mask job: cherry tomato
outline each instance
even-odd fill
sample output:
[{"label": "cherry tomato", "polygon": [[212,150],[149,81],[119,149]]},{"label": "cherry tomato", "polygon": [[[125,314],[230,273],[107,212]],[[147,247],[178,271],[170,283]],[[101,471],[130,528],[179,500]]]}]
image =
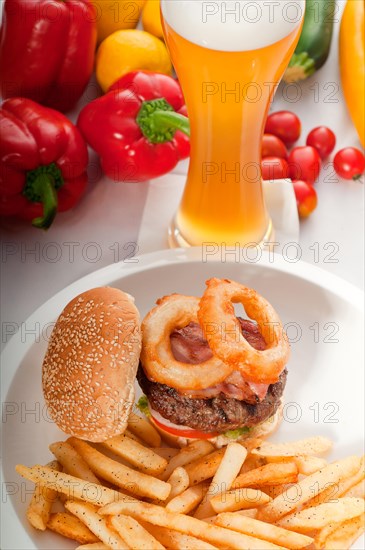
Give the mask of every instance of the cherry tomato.
[{"label": "cherry tomato", "polygon": [[304,218],[309,216],[317,206],[317,194],[315,188],[311,185],[304,181],[300,180],[294,180],[293,183],[294,190],[297,202],[298,212],[300,217]]},{"label": "cherry tomato", "polygon": [[312,130],[308,135],[306,142],[307,145],[315,148],[318,152],[322,160],[326,158],[331,154],[335,147],[336,143],[336,137],[334,133],[329,128],[324,126],[320,126]]},{"label": "cherry tomato", "polygon": [[168,433],[172,434],[179,437],[183,437],[197,439],[208,439],[216,437],[220,434],[213,432],[209,433],[191,429],[175,429],[169,426],[167,426],[157,420],[153,416],[153,422],[155,422],[158,427],[164,430]]},{"label": "cherry tomato", "polygon": [[262,142],[262,158],[271,157],[277,157],[287,159],[288,153],[285,145],[280,138],[274,135],[270,134],[264,134]]},{"label": "cherry tomato", "polygon": [[364,173],[365,169],[365,158],[362,152],[355,148],[351,147],[347,147],[337,152],[334,158],[334,167],[337,174],[341,177],[345,179],[352,179],[356,180]]},{"label": "cherry tomato", "polygon": [[265,127],[265,133],[272,134],[280,138],[288,148],[299,139],[301,132],[301,123],[299,118],[293,113],[289,111],[279,111],[268,116]]},{"label": "cherry tomato", "polygon": [[290,177],[293,180],[303,180],[312,185],[318,178],[321,167],[321,159],[316,149],[310,146],[304,146],[302,147],[296,147],[290,152],[288,160]]},{"label": "cherry tomato", "polygon": [[277,157],[267,157],[262,160],[261,164],[262,176],[263,180],[274,180],[289,177],[289,167],[287,162],[285,159]]}]

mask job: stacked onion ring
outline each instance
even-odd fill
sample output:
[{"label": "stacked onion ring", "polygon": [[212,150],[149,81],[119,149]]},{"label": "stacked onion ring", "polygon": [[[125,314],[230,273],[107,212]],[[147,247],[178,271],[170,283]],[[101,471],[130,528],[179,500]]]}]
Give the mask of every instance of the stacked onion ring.
[{"label": "stacked onion ring", "polygon": [[[278,315],[270,304],[255,291],[241,284],[229,280],[213,278],[207,281],[207,287],[201,299],[195,297],[173,294],[158,300],[157,305],[147,314],[142,324],[142,349],[141,360],[148,377],[179,390],[199,390],[214,386],[225,380],[233,371],[238,370],[247,381],[268,384],[276,383],[289,358],[289,344]],[[170,336],[173,331],[187,326],[191,322],[200,324],[213,355],[209,360],[198,364],[184,363],[175,359],[171,347]],[[249,317],[256,322],[266,344],[266,349],[260,351],[252,347],[244,337],[234,311],[234,303],[241,303]]]}]

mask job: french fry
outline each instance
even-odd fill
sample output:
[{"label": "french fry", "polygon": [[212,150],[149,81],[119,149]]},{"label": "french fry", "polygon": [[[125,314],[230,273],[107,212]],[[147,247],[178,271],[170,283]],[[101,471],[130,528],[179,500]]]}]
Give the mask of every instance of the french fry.
[{"label": "french fry", "polygon": [[238,515],[242,515],[249,518],[253,518],[255,519],[257,515],[257,509],[255,508],[250,508],[252,509],[248,509],[237,511],[236,514]]},{"label": "french fry", "polygon": [[250,550],[277,550],[282,547],[273,544],[262,540],[217,526],[211,525],[190,516],[169,512],[165,508],[144,502],[138,501],[125,503],[121,502],[109,504],[98,511],[102,515],[112,515],[123,514],[130,515],[135,518],[156,525],[169,528],[226,548],[241,550],[244,548],[250,548]]},{"label": "french fry", "polygon": [[123,515],[111,516],[110,523],[115,530],[125,541],[131,550],[164,550],[164,546],[162,546],[158,540],[147,531],[132,517]]},{"label": "french fry", "polygon": [[177,496],[169,502],[168,502],[166,506],[166,510],[177,513],[183,513],[187,514],[196,508],[204,498],[208,489],[208,485],[204,483],[200,483],[200,484],[187,488],[183,493]]},{"label": "french fry", "polygon": [[167,481],[171,487],[171,491],[169,496],[166,502],[168,502],[185,491],[189,486],[189,477],[186,471],[183,467],[177,467],[172,473]]},{"label": "french fry", "polygon": [[277,525],[289,530],[291,530],[306,534],[322,528],[331,523],[345,522],[364,513],[364,502],[362,499],[350,498],[346,498],[337,499],[337,502],[323,503],[318,506],[297,511],[288,515],[277,522]]},{"label": "french fry", "polygon": [[318,436],[288,443],[279,443],[279,444],[264,442],[257,448],[252,451],[252,454],[265,457],[293,457],[305,455],[316,456],[320,456],[330,451],[332,447],[332,442],[327,438]]},{"label": "french fry", "polygon": [[298,469],[298,473],[304,475],[310,475],[321,469],[325,467],[329,463],[324,459],[319,457],[307,456],[300,456],[296,457],[292,457]]},{"label": "french fry", "polygon": [[213,477],[223,457],[225,450],[222,448],[205,456],[186,465],[185,468],[189,476],[190,485],[195,485],[201,482]]},{"label": "french fry", "polygon": [[292,487],[295,486],[295,483],[291,483],[287,484],[285,483],[281,485],[265,486],[261,487],[261,490],[264,492],[273,499],[287,491]]},{"label": "french fry", "polygon": [[216,550],[218,547],[211,545],[211,544],[191,536],[163,527],[159,527],[149,524],[146,527],[153,536],[158,539],[161,544],[168,548],[183,550]]},{"label": "french fry", "polygon": [[267,486],[280,485],[284,483],[296,482],[298,477],[298,470],[297,465],[293,462],[288,462],[286,463],[270,463],[239,475],[235,480],[233,486],[235,488],[255,486]]},{"label": "french fry", "polygon": [[[34,492],[26,513],[28,520],[33,527],[39,530],[45,531],[51,512],[52,505],[57,497],[57,493],[54,489],[48,488],[40,483],[37,483],[35,487]],[[47,464],[47,467],[55,471],[60,471],[61,469],[60,465],[57,461],[53,461]]]},{"label": "french fry", "polygon": [[365,497],[365,480],[363,479],[344,493],[344,496],[349,497],[360,498],[364,499]]},{"label": "french fry", "polygon": [[128,423],[128,429],[141,440],[146,443],[152,447],[160,447],[161,443],[161,438],[159,434],[155,428],[146,420],[135,414],[136,413],[131,412],[129,416]]},{"label": "french fry", "polygon": [[48,467],[41,466],[37,465],[31,468],[21,465],[17,465],[16,470],[21,476],[35,483],[41,483],[46,486],[52,487],[52,489],[67,496],[68,499],[78,499],[99,506],[103,506],[121,499],[133,500],[133,498],[120,492],[110,489],[99,484],[93,484],[62,472],[57,472]]},{"label": "french fry", "polygon": [[352,487],[364,479],[365,471],[364,472],[365,464],[365,457],[363,456],[360,460],[360,466],[354,475],[346,476],[337,483],[333,485],[329,484],[325,489],[325,490],[320,493],[315,494],[306,504],[305,502],[305,507],[313,507],[325,502],[330,502],[345,495]]},{"label": "french fry", "polygon": [[68,513],[56,513],[51,514],[47,524],[47,528],[63,536],[83,544],[98,542],[99,540],[88,528],[88,527],[75,516]]},{"label": "french fry", "polygon": [[[290,456],[280,457],[282,456],[268,456],[266,457],[257,455],[257,458],[262,458],[260,459],[264,462],[260,465],[263,465],[269,463],[282,463],[293,462],[296,457]],[[250,456],[254,456],[256,455],[252,455]],[[308,455],[304,455],[302,456],[306,456]]]},{"label": "french fry", "polygon": [[194,516],[199,519],[202,519],[213,515],[213,509],[209,499],[214,495],[216,499],[223,493],[230,489],[244,462],[247,456],[247,450],[241,445],[237,443],[230,443],[226,448],[224,455],[219,465],[210,485],[206,495],[207,498],[200,504]]},{"label": "french fry", "polygon": [[343,496],[348,490],[361,481],[364,480],[365,474],[365,456],[362,456],[360,460],[360,469],[356,472],[354,476],[344,479],[339,483],[338,490],[338,496]]},{"label": "french fry", "polygon": [[[96,446],[75,438],[51,444],[50,448],[59,461],[45,466],[16,466],[17,473],[37,484],[28,513],[35,524],[81,543],[79,550],[187,550],[249,549],[254,550],[297,550],[310,548],[314,550],[347,550],[364,530],[365,459],[354,455],[330,464],[322,458],[308,453],[322,454],[330,447],[326,438],[313,438],[279,445],[253,440],[245,444],[232,442],[224,449],[214,450],[208,441],[195,441],[183,449],[149,448],[147,443],[131,433],[131,437],[122,434]],[[57,497],[64,504],[66,512],[52,513],[50,501]],[[140,433],[144,433],[143,420],[138,419]],[[137,499],[135,495],[149,499],[148,503]],[[33,500],[42,500],[35,507]],[[103,455],[99,445],[106,449]],[[114,489],[121,486],[124,492]]]},{"label": "french fry", "polygon": [[142,445],[146,445],[146,442],[139,438],[127,428],[124,432],[123,432],[125,436],[130,438]]},{"label": "french fry", "polygon": [[216,518],[217,518],[217,514],[216,514],[212,516],[211,516],[208,518],[202,518],[202,522],[203,521],[210,524],[215,524]]},{"label": "french fry", "polygon": [[313,542],[312,538],[304,535],[292,532],[277,526],[238,514],[232,513],[224,513],[218,515],[216,519],[216,524],[230,529],[284,546],[290,549],[299,549],[308,546]]},{"label": "french fry", "polygon": [[261,509],[258,518],[267,521],[274,522],[278,520],[283,516],[290,513],[297,507],[304,504],[313,498],[314,491],[318,495],[330,486],[339,483],[342,479],[352,476],[359,470],[361,459],[355,456],[351,456],[328,465],[326,467],[311,475],[306,477],[270,502]]},{"label": "french fry", "polygon": [[75,502],[71,501],[66,501],[65,508],[73,514],[88,527],[89,530],[93,532],[95,536],[110,548],[117,550],[130,550],[125,541],[120,537],[121,536],[108,526],[107,520],[99,515],[96,507],[88,503]]},{"label": "french fry", "polygon": [[352,545],[359,537],[364,531],[365,527],[364,514],[351,520],[350,520],[343,523],[339,526],[333,531],[329,535],[326,540],[323,548],[327,550],[345,550],[350,549]]},{"label": "french fry", "polygon": [[259,438],[248,438],[243,440],[239,442],[245,447],[248,453],[251,453],[253,449],[255,449],[261,445],[263,440]]},{"label": "french fry", "polygon": [[76,550],[107,550],[110,548],[101,542],[96,542],[98,543],[84,544],[82,545],[77,547]]},{"label": "french fry", "polygon": [[167,460],[162,458],[150,449],[141,445],[137,442],[124,435],[118,435],[102,443],[102,446],[108,449],[134,466],[139,470],[150,475],[156,476],[163,472],[167,465]]},{"label": "french fry", "polygon": [[68,442],[62,441],[60,442],[55,442],[49,446],[50,451],[54,454],[58,461],[63,466],[63,470],[67,473],[93,483],[100,483],[99,479],[95,475],[84,460]]},{"label": "french fry", "polygon": [[71,444],[87,463],[96,475],[124,489],[133,494],[144,497],[156,498],[164,501],[169,495],[171,488],[169,484],[154,477],[138,472],[107,457],[92,447],[84,441],[79,440],[75,438],[69,438]]},{"label": "french fry", "polygon": [[184,466],[207,455],[213,451],[214,449],[213,445],[209,442],[205,440],[196,440],[180,450],[180,452],[170,460],[163,475],[160,477],[164,480],[167,480],[171,474],[177,467]]},{"label": "french fry", "polygon": [[329,523],[324,527],[322,529],[318,530],[311,535],[314,537],[313,548],[316,550],[324,549],[325,547],[326,541],[330,534],[343,524],[340,523],[342,522],[338,523]]},{"label": "french fry", "polygon": [[169,461],[180,452],[178,448],[166,447],[157,447],[153,449],[154,452],[160,456],[168,461]]},{"label": "french fry", "polygon": [[238,488],[240,489],[235,489],[216,496],[211,499],[210,502],[215,513],[231,512],[247,508],[248,509],[265,505],[271,501],[270,497],[258,489],[246,488]]},{"label": "french fry", "polygon": [[[243,474],[254,469],[258,468],[267,464],[268,460],[264,457],[257,456],[255,455],[249,454],[242,466],[239,474]],[[287,460],[291,460],[290,458]]]}]

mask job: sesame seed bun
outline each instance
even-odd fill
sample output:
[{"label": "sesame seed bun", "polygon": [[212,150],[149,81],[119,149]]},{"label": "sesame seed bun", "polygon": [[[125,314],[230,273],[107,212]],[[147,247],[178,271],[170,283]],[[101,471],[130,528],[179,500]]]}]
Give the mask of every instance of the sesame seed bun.
[{"label": "sesame seed bun", "polygon": [[108,287],[102,287],[87,291],[74,298],[65,308],[59,317],[53,330],[43,364],[42,382],[44,396],[50,416],[61,430],[70,435],[93,442],[100,442],[123,432],[126,427],[129,413],[134,403],[134,385],[141,348],[140,317],[132,297],[120,290]]}]

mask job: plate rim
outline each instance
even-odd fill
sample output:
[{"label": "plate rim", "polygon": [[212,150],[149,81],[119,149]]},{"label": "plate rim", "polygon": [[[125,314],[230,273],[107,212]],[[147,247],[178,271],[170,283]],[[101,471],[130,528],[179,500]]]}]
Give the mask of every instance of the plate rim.
[{"label": "plate rim", "polygon": [[[173,264],[202,262],[202,247],[193,247],[189,249],[166,249],[137,256],[129,260],[110,264],[87,275],[78,279],[55,294],[35,310],[22,324],[30,324],[37,320],[48,318],[47,313],[57,303],[67,304],[74,296],[90,287],[111,284],[113,280],[141,271]],[[300,260],[295,263],[286,261],[284,257],[279,254],[263,251],[258,261],[249,261],[239,254],[239,261],[231,256],[225,257],[225,264],[238,263],[244,265],[261,265],[266,268],[288,274],[325,289],[344,299],[359,311],[363,312],[364,293],[361,289],[341,278],[319,267]],[[18,548],[37,550],[34,542],[24,527],[14,508],[11,500],[5,503],[1,502],[1,524],[7,528],[2,529],[1,543],[3,549]],[[2,352],[1,385],[1,397],[4,402],[17,371],[17,367],[34,343],[33,338],[26,342],[21,342],[21,330],[17,331],[5,346]],[[222,263],[222,257],[219,249],[216,254],[207,257],[205,263]],[[3,488],[5,481],[2,464],[0,477]],[[10,543],[10,533],[12,537],[12,546],[6,545]],[[21,530],[15,527],[22,526]]]}]

